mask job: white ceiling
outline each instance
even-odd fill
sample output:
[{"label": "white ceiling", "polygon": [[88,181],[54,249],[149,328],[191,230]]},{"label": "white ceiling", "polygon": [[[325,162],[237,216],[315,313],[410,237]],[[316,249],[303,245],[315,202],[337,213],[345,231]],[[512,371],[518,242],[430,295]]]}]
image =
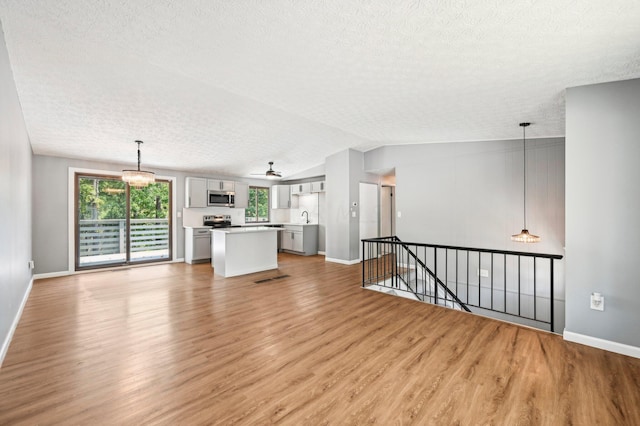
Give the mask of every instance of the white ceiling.
[{"label": "white ceiling", "polygon": [[242,176],[266,170],[270,159],[286,177],[323,163],[327,156],[350,147],[363,150],[386,144],[463,141],[520,138],[519,121],[533,121],[526,135],[533,137],[564,135],[564,93],[566,87],[640,77],[640,2],[636,0],[447,1],[337,0],[318,1],[284,0],[193,0],[189,1],[155,0],[0,0],[0,14],[16,83],[34,153],[39,154],[135,163],[135,139],[143,139],[142,166]]}]

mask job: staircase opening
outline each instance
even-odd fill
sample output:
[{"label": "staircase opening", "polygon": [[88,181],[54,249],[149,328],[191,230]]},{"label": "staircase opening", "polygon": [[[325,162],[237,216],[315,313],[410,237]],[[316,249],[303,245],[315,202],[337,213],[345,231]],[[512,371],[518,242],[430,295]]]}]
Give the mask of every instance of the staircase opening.
[{"label": "staircase opening", "polygon": [[554,332],[554,262],[563,259],[560,255],[534,253],[404,242],[396,236],[362,239],[362,287],[454,309],[461,310],[543,329]]}]

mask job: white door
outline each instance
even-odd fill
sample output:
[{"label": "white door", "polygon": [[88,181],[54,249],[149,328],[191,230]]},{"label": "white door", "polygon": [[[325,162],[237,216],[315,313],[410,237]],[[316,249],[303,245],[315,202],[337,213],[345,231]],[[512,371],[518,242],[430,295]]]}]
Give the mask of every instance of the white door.
[{"label": "white door", "polygon": [[[379,224],[378,201],[378,187],[376,184],[364,183],[359,183],[359,204],[360,208],[359,231],[359,240],[367,238],[375,238],[379,236]],[[362,243],[359,242],[360,259],[363,260]]]}]

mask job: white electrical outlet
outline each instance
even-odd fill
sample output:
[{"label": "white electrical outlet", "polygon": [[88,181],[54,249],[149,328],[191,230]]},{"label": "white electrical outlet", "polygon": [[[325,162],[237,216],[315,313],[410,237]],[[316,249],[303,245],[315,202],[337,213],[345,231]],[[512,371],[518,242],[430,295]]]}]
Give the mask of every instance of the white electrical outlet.
[{"label": "white electrical outlet", "polygon": [[30,260],[28,263],[28,265],[29,269],[33,270],[35,268],[35,264],[33,260]]},{"label": "white electrical outlet", "polygon": [[489,277],[489,271],[486,269],[481,269],[477,270],[477,276],[484,277],[486,278]]},{"label": "white electrical outlet", "polygon": [[604,297],[601,293],[595,292],[591,294],[590,301],[590,308],[594,310],[603,311],[604,311]]}]

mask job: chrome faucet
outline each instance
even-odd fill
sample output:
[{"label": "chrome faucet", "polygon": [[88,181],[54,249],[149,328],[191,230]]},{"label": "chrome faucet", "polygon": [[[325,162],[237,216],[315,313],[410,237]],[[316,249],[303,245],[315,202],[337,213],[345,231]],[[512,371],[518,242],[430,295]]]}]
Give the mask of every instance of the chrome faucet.
[{"label": "chrome faucet", "polygon": [[310,222],[308,216],[308,210],[307,212],[306,210],[302,212],[301,216],[304,216],[305,212],[307,214],[306,218],[306,222],[304,222],[308,224]]}]

